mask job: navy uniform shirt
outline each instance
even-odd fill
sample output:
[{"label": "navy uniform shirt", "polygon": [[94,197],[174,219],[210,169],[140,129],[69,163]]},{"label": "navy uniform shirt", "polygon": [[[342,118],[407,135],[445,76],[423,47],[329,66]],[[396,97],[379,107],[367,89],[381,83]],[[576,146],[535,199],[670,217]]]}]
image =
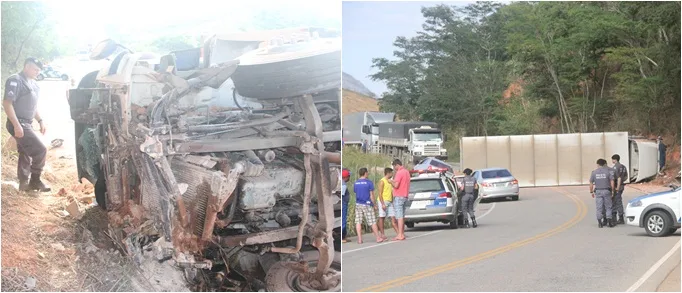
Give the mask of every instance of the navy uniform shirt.
[{"label": "navy uniform shirt", "polygon": [[33,121],[37,107],[38,98],[40,89],[36,81],[28,79],[22,73],[18,73],[9,77],[5,84],[4,100],[12,101],[16,115],[19,120],[29,121]]},{"label": "navy uniform shirt", "polygon": [[611,189],[611,182],[613,181],[614,177],[613,173],[611,168],[604,166],[592,171],[590,178],[590,183],[593,183],[595,185],[595,189],[601,189],[599,190],[607,189]]},{"label": "navy uniform shirt", "polygon": [[615,171],[614,176],[614,186],[617,186],[617,181],[619,177],[621,180],[621,184],[620,189],[622,190],[624,187],[624,185],[628,178],[628,173],[627,169],[624,165],[619,162],[618,162],[612,167]]},{"label": "navy uniform shirt", "polygon": [[466,175],[463,180],[464,190],[465,194],[474,194],[475,190],[475,186],[477,183],[476,179],[474,177],[467,175]]}]

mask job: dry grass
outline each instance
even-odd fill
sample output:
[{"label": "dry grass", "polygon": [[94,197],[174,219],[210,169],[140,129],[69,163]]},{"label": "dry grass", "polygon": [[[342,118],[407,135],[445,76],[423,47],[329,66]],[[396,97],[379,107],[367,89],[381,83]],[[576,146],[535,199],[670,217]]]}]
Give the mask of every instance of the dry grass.
[{"label": "dry grass", "polygon": [[358,93],[343,89],[342,96],[342,111],[343,115],[358,112],[367,112],[365,111],[374,112],[379,111],[378,101],[375,99]]}]

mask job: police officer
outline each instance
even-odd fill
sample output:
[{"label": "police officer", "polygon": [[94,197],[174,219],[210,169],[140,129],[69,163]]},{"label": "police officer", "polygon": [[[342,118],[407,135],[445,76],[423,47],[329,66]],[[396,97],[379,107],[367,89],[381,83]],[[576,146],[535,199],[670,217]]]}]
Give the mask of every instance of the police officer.
[{"label": "police officer", "polygon": [[469,216],[471,217],[472,227],[475,228],[477,227],[477,223],[475,217],[473,205],[475,200],[474,193],[478,191],[478,186],[477,182],[475,178],[471,176],[473,170],[467,168],[463,171],[465,175],[463,181],[463,185],[460,190],[465,193],[462,197],[461,206],[462,212],[464,219],[464,224],[468,229],[469,225]]},{"label": "police officer", "polygon": [[614,154],[611,158],[612,158],[613,167],[614,171],[614,186],[613,209],[612,213],[614,221],[617,221],[617,224],[625,224],[624,215],[624,209],[622,200],[622,196],[624,189],[625,182],[628,178],[628,174],[627,169],[624,165],[620,163],[620,157],[618,154]]},{"label": "police officer", "polygon": [[[615,209],[614,198],[615,194],[613,190],[611,190],[613,194],[612,195],[609,200],[611,201],[612,205],[612,215],[615,223]],[[615,175],[616,172],[615,167],[608,167],[609,171],[611,175],[614,179],[618,179],[617,178]],[[606,217],[606,212],[605,205],[602,209],[602,213],[603,217],[601,218],[605,219]],[[615,180],[614,182],[614,187],[615,185]]]},{"label": "police officer", "polygon": [[37,110],[37,104],[40,90],[36,79],[42,68],[41,62],[35,58],[27,58],[24,63],[23,71],[9,77],[6,82],[3,102],[3,106],[7,115],[6,129],[16,139],[19,156],[17,174],[19,181],[19,187],[20,191],[38,190],[42,192],[51,191],[50,187],[43,183],[40,178],[46,159],[47,150],[34,131],[32,125],[34,118],[40,124],[40,133],[45,134],[46,128]]},{"label": "police officer", "polygon": [[610,171],[610,169],[606,164],[606,160],[600,158],[597,162],[598,168],[591,173],[590,180],[590,192],[593,198],[596,198],[596,211],[599,228],[604,227],[604,216],[602,213],[602,209],[606,209],[606,213],[605,217],[609,227],[613,227],[612,210],[612,192],[614,189],[614,183],[613,181],[614,177]]}]

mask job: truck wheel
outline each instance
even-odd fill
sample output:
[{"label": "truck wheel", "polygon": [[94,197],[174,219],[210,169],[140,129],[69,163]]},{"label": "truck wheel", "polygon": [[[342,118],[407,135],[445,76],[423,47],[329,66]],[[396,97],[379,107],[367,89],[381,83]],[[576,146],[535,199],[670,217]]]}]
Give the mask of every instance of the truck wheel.
[{"label": "truck wheel", "polygon": [[311,44],[293,44],[274,48],[263,54],[248,53],[240,58],[241,63],[231,77],[239,95],[250,98],[261,99],[276,99],[299,96],[306,94],[312,94],[340,87],[341,63],[341,50],[331,52],[319,51]]},{"label": "truck wheel", "polygon": [[406,227],[411,229],[414,228],[415,224],[414,222],[407,222],[405,223]]},{"label": "truck wheel", "polygon": [[666,236],[670,233],[670,229],[672,228],[672,221],[667,213],[660,210],[656,210],[647,214],[645,218],[644,224],[645,230],[649,236],[655,237],[659,237]]},{"label": "truck wheel", "polygon": [[[295,265],[299,263],[292,262],[280,261],[271,266],[267,273],[265,278],[267,290],[270,292],[319,292],[319,291],[309,287],[306,281],[301,279],[299,273],[292,269],[292,265]],[[307,263],[309,268],[313,270],[317,265],[319,258],[319,251],[307,251],[302,253],[303,255],[303,263]],[[335,253],[335,256],[330,268],[329,271],[334,271],[340,274],[341,270],[341,266],[340,253]],[[341,286],[340,281],[336,285],[326,291],[327,292],[340,292]]]},{"label": "truck wheel", "polygon": [[520,196],[512,196],[511,199],[512,197],[512,201],[518,201],[519,197]]}]

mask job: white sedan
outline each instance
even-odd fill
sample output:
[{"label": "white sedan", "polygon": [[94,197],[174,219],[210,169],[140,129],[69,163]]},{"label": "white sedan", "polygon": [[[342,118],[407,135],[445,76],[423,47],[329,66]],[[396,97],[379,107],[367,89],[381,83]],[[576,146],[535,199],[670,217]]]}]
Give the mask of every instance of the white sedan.
[{"label": "white sedan", "polygon": [[636,226],[644,228],[648,235],[655,237],[666,236],[673,233],[679,229],[682,221],[680,213],[680,203],[681,189],[677,186],[671,186],[672,190],[640,196],[629,201],[625,213],[628,225]]}]

